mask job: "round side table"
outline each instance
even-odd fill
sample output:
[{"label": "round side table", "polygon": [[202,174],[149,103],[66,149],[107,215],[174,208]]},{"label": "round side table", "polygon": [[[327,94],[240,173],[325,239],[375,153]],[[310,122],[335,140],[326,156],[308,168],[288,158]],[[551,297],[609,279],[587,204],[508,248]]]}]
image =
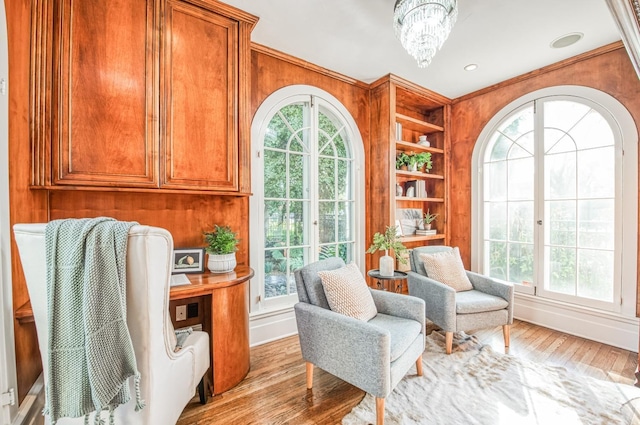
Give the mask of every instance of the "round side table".
[{"label": "round side table", "polygon": [[381,276],[378,269],[372,269],[367,272],[367,275],[377,280],[377,289],[385,290],[390,291],[392,290],[398,293],[402,293],[402,288],[403,282],[407,277],[407,273],[395,270],[393,276]]}]

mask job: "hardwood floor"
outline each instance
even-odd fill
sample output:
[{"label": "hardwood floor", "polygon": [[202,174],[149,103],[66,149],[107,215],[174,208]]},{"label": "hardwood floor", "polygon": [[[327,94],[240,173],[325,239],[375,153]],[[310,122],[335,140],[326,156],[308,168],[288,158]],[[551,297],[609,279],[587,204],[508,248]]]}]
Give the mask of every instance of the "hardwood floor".
[{"label": "hardwood floor", "polygon": [[[196,396],[186,408],[177,425],[210,424],[231,425],[260,424],[339,424],[341,420],[364,397],[364,392],[317,368],[314,373],[314,387],[312,391],[306,391],[305,364],[302,359],[297,335],[251,349],[251,369],[246,379],[233,389],[210,399],[206,405],[200,405]],[[562,366],[569,370],[600,379],[633,385],[638,354],[516,320],[511,329],[510,354],[542,363]],[[503,350],[502,327],[472,332],[485,344],[490,345],[496,350]]]}]

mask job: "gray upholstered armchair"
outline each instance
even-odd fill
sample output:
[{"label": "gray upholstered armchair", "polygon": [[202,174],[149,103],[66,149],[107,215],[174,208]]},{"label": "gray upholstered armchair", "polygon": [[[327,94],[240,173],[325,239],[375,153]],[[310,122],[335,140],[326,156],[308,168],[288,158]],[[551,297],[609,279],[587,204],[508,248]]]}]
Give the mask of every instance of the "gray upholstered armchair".
[{"label": "gray upholstered armchair", "polygon": [[451,251],[452,247],[442,246],[427,246],[413,249],[410,256],[411,270],[408,274],[408,286],[410,295],[423,299],[426,304],[426,317],[445,331],[446,351],[449,355],[452,350],[453,333],[498,326],[502,326],[505,344],[505,348],[509,346],[510,326],[513,322],[513,288],[511,284],[493,279],[470,271],[465,272],[473,287],[472,290],[457,292],[451,287],[428,277],[423,263],[420,257],[421,252],[429,254],[445,251]]},{"label": "gray upholstered armchair", "polygon": [[384,424],[384,400],[415,362],[418,375],[422,375],[422,355],[425,345],[425,306],[422,300],[404,295],[376,290],[370,290],[378,312],[376,316],[367,322],[343,315],[330,310],[318,271],[339,269],[346,264],[339,258],[330,258],[306,266],[296,271],[295,276],[300,302],[294,305],[302,354],[307,366],[307,388],[312,389],[314,365],[376,397],[377,424]]}]

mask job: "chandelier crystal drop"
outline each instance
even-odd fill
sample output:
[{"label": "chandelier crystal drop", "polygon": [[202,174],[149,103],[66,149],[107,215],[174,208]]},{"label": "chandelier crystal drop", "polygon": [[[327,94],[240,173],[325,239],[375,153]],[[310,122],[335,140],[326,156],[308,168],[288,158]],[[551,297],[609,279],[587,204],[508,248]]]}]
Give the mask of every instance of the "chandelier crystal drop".
[{"label": "chandelier crystal drop", "polygon": [[420,68],[426,68],[436,53],[443,45],[456,21],[458,12],[456,0],[397,0],[394,9],[394,27],[395,33],[408,53],[415,58]]}]

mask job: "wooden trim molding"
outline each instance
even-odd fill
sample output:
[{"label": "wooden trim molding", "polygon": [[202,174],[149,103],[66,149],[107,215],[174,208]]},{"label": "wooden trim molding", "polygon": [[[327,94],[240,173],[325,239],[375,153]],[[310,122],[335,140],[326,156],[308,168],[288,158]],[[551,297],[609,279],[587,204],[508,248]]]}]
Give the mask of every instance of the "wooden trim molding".
[{"label": "wooden trim molding", "polygon": [[640,0],[606,0],[607,5],[617,25],[628,54],[639,77],[640,77]]},{"label": "wooden trim molding", "polygon": [[338,80],[358,87],[366,90],[370,90],[370,85],[366,83],[320,66],[269,47],[253,42],[251,44],[251,50],[260,53],[264,54],[289,63],[303,68],[312,71],[319,73]]},{"label": "wooden trim molding", "polygon": [[465,95],[455,99],[451,102],[454,104],[467,100],[474,97],[495,91],[503,87],[511,85],[533,78],[539,77],[540,75],[564,68],[573,64],[593,58],[625,47],[622,42],[617,41],[590,51],[547,66],[493,85]]}]

